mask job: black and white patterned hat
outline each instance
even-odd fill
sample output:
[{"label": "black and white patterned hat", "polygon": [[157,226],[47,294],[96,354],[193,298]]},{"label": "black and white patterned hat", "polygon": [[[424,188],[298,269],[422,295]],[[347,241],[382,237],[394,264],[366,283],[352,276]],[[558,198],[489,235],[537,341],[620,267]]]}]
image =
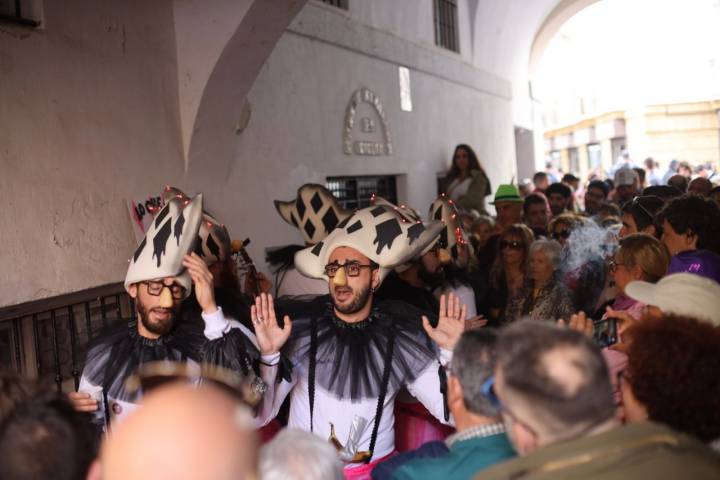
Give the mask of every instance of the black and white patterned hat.
[{"label": "black and white patterned hat", "polygon": [[443,222],[445,229],[440,233],[438,244],[440,248],[446,250],[453,261],[457,263],[459,255],[459,245],[467,243],[467,237],[462,228],[458,211],[453,201],[442,194],[431,204],[429,212],[429,219]]},{"label": "black and white patterned hat", "polygon": [[404,263],[416,256],[434,242],[443,227],[442,222],[436,221],[425,223],[412,217],[398,207],[384,200],[383,202],[357,211],[351,216],[344,220],[323,240],[315,245],[297,252],[295,256],[295,266],[304,275],[315,278],[325,278],[324,269],[332,252],[339,247],[349,247],[358,251],[379,265],[381,280],[394,267]]},{"label": "black and white patterned hat", "polygon": [[[198,240],[195,246],[195,251],[204,261],[209,266],[217,262],[222,262],[226,260],[232,252],[231,241],[227,228],[214,217],[204,210],[202,220],[198,234]],[[182,202],[189,200],[186,194],[176,187],[166,186],[163,192],[163,199],[165,203],[174,198],[180,199]]]},{"label": "black and white patterned hat", "polygon": [[144,239],[140,242],[131,259],[124,284],[127,291],[132,284],[139,282],[167,277],[176,277],[176,281],[185,288],[186,294],[190,293],[191,279],[182,264],[183,257],[193,249],[196,241],[202,217],[202,195],[199,194],[191,200],[171,199],[158,213],[150,225]]},{"label": "black and white patterned hat", "polygon": [[342,208],[338,201],[328,189],[318,184],[305,184],[298,189],[296,200],[284,201],[275,200],[274,204],[281,217],[288,223],[299,229],[304,238],[306,244],[314,245],[322,240],[342,221],[350,216],[354,212]]}]

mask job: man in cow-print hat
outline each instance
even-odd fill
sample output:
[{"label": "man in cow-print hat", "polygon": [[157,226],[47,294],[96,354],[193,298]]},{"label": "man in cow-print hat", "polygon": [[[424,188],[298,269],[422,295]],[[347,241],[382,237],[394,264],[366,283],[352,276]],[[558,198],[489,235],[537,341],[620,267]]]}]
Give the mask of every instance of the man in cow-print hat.
[{"label": "man in cow-print hat", "polygon": [[[433,290],[441,286],[444,280],[444,274],[440,257],[440,241],[445,232],[444,227],[438,236],[424,248],[406,262],[395,267],[389,274],[378,290],[376,295],[377,299],[392,299],[404,301],[429,314],[434,314],[440,306],[438,300],[433,294]],[[399,213],[414,222],[422,222],[421,216],[414,210],[404,205],[397,207]],[[376,205],[392,205],[383,197],[374,196],[372,202]]]},{"label": "man in cow-print hat", "polygon": [[295,200],[283,201],[276,200],[274,204],[276,209],[284,221],[299,230],[304,240],[304,246],[290,245],[274,249],[268,252],[267,260],[274,268],[274,279],[276,296],[294,295],[316,295],[326,293],[327,286],[324,281],[304,276],[295,268],[294,261],[295,253],[309,246],[315,245],[322,240],[342,221],[351,215],[353,211],[345,210],[330,191],[322,185],[309,183],[301,186],[298,190]]},{"label": "man in cow-print hat", "polygon": [[[253,393],[259,401],[257,421],[260,426],[270,420],[271,397],[280,368],[278,353],[272,351],[273,339],[262,335],[256,336],[248,329],[226,315],[216,301],[213,285],[213,277],[206,264],[198,254],[193,252],[203,218],[201,194],[192,199],[174,195],[157,214],[131,258],[125,281],[125,288],[134,301],[137,319],[111,326],[93,341],[88,351],[78,391],[69,395],[77,410],[94,413],[95,422],[106,429],[111,420],[121,419],[136,407],[143,393],[127,389],[125,380],[143,365],[154,361],[195,362],[208,362],[228,368],[250,380]],[[200,320],[183,322],[178,312],[192,292],[199,307]]]},{"label": "man in cow-print hat", "polygon": [[293,383],[279,385],[275,392],[276,409],[289,393],[291,400],[288,426],[312,432],[326,439],[331,439],[346,463],[346,476],[366,476],[376,463],[394,451],[394,400],[403,386],[414,394],[435,416],[445,422],[449,421],[442,394],[444,369],[440,365],[449,360],[454,345],[464,329],[465,309],[454,296],[440,299],[439,316],[427,315],[403,301],[375,301],[374,293],[390,270],[415,256],[433,242],[442,228],[441,222],[422,223],[409,218],[392,205],[385,204],[360,209],[342,222],[322,241],[297,253],[294,263],[303,274],[326,280],[329,294],[309,300],[280,299],[276,306],[269,296],[262,295],[250,313],[257,331],[276,332],[292,323],[292,334],[286,344],[278,343],[293,363]]}]

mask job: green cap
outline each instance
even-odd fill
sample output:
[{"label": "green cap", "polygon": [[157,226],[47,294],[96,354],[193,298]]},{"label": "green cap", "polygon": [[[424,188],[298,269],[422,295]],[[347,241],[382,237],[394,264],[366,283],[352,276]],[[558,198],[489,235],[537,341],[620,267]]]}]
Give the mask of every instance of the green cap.
[{"label": "green cap", "polygon": [[510,184],[500,184],[494,198],[494,201],[490,203],[493,205],[499,202],[523,203],[523,199],[521,197],[518,189],[516,185]]}]

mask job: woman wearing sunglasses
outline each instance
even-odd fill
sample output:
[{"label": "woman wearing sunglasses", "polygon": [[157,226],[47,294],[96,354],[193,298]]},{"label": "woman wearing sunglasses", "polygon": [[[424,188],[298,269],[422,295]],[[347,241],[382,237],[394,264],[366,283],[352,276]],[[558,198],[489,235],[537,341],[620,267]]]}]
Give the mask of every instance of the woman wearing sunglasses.
[{"label": "woman wearing sunglasses", "polygon": [[525,281],[525,275],[527,268],[528,254],[530,246],[534,240],[533,232],[527,226],[520,224],[515,224],[509,226],[503,231],[497,244],[498,250],[492,267],[490,271],[490,291],[487,297],[489,302],[489,310],[492,324],[496,325],[504,323],[504,317],[508,299],[517,293],[522,287]]}]

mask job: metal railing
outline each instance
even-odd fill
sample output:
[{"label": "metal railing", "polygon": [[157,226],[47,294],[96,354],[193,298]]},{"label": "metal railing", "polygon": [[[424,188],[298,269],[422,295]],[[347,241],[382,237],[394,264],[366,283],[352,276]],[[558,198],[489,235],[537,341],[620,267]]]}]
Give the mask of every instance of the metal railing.
[{"label": "metal railing", "polygon": [[113,284],[84,291],[0,309],[0,368],[16,370],[19,374],[55,384],[58,391],[77,389],[82,371],[82,364],[86,347],[101,329],[115,322],[127,321],[134,316],[134,307],[122,284]]}]

